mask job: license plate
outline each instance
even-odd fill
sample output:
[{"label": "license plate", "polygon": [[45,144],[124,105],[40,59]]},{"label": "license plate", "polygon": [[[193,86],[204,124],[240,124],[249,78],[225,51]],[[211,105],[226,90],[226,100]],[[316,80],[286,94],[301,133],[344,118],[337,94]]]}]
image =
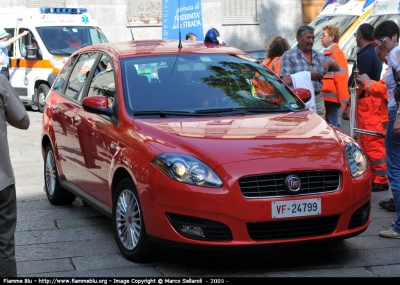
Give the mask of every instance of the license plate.
[{"label": "license plate", "polygon": [[321,201],[320,197],[315,199],[293,200],[278,202],[272,202],[272,218],[298,217],[303,216],[320,215],[322,211],[321,206]]}]

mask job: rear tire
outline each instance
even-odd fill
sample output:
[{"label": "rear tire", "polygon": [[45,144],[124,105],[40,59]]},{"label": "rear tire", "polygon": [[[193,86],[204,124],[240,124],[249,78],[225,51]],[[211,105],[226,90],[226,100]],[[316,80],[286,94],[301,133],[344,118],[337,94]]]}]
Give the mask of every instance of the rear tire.
[{"label": "rear tire", "polygon": [[114,235],[118,246],[123,256],[127,259],[134,262],[148,262],[154,260],[157,252],[157,246],[150,241],[147,234],[141,206],[135,186],[133,182],[130,178],[124,178],[118,185],[113,196],[113,205],[112,214]]},{"label": "rear tire", "polygon": [[68,205],[73,203],[76,197],[75,195],[69,192],[60,185],[57,167],[53,149],[49,144],[46,148],[44,162],[44,170],[45,190],[47,197],[51,204],[56,205]]},{"label": "rear tire", "polygon": [[45,100],[50,89],[46,84],[41,84],[38,89],[37,92],[37,103],[39,112],[43,113],[45,104]]}]

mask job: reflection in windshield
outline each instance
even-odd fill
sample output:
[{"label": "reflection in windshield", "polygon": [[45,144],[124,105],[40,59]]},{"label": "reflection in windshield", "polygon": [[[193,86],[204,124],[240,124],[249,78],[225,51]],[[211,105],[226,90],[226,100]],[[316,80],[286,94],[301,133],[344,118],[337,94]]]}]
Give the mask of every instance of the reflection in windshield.
[{"label": "reflection in windshield", "polygon": [[[101,43],[107,43],[108,41],[102,31],[98,27],[82,26],[74,27],[54,26],[49,27],[38,27],[37,30],[46,48],[50,54],[55,55],[69,55],[81,47]],[[79,45],[71,47],[68,45],[67,41],[70,37],[72,29],[74,32],[74,37],[76,37],[79,43]]]},{"label": "reflection in windshield", "polygon": [[[219,112],[223,109],[253,109],[257,113],[263,110],[267,112],[283,110],[303,110],[305,106],[276,76],[261,65],[231,55],[216,55],[209,54],[205,55],[154,56],[139,58],[121,59],[124,93],[126,106],[130,114],[147,111],[154,115],[156,111],[186,111],[193,114],[200,110],[205,113]],[[152,72],[146,72],[149,68]]]}]

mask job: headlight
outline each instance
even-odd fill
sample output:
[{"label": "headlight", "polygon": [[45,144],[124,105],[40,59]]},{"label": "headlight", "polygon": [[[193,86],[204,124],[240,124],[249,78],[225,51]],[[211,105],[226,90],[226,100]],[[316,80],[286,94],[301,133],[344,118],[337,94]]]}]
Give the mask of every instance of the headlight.
[{"label": "headlight", "polygon": [[155,157],[151,162],[170,178],[184,183],[191,184],[199,186],[215,188],[220,187],[224,184],[215,172],[209,167],[205,164],[199,160],[189,155],[169,153],[165,153]]},{"label": "headlight", "polygon": [[348,164],[349,164],[351,174],[353,177],[357,177],[361,175],[366,172],[367,168],[367,159],[363,151],[360,146],[356,143],[355,142],[351,142],[345,146],[345,152]]}]

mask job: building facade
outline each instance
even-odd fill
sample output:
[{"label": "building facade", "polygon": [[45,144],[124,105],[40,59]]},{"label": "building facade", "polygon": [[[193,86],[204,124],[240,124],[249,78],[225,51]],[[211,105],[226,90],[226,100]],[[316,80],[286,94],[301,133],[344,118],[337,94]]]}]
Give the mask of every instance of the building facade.
[{"label": "building facade", "polygon": [[[287,38],[289,42],[294,39],[297,28],[303,24],[304,17],[303,8],[308,13],[306,19],[310,19],[310,7],[313,6],[312,14],[318,15],[321,0],[199,0],[202,6],[203,22],[203,28],[204,32],[213,27],[218,29],[222,37],[228,44],[244,50],[264,49],[269,39],[277,35]],[[40,0],[2,0],[3,7],[9,7],[17,9],[40,7],[85,7],[98,23],[110,41],[123,41],[132,39],[132,34],[135,40],[148,39],[157,39],[162,38],[162,0]]]}]

